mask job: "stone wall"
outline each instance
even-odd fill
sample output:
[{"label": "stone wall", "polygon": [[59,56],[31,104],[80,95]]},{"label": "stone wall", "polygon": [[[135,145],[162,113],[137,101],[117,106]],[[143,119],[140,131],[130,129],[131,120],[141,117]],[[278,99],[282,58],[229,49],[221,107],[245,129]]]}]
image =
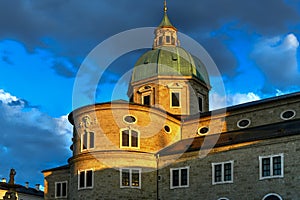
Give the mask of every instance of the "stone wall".
[{"label": "stone wall", "polygon": [[[67,192],[69,191],[70,187],[70,180],[69,182],[70,175],[70,171],[67,169],[58,169],[60,170],[47,171],[43,172],[44,176],[44,199],[47,200],[55,200],[55,184],[56,182],[60,182],[67,181]],[[61,198],[59,199],[64,200],[64,198]],[[65,199],[69,199],[67,198],[65,198]]]},{"label": "stone wall", "polygon": [[[176,161],[172,160],[172,156],[166,156],[160,160],[160,166],[163,166],[159,172],[161,179],[159,183],[159,197],[161,200],[178,199],[192,200],[193,199],[213,199],[217,200],[221,197],[231,199],[262,200],[264,196],[270,193],[277,193],[285,200],[293,200],[298,199],[300,195],[300,191],[298,190],[300,169],[298,166],[300,159],[299,155],[300,151],[300,135],[262,141],[258,141],[242,145],[240,144],[229,147],[216,148],[207,156],[203,158],[199,158],[199,152],[188,153],[182,156]],[[284,177],[260,180],[259,173],[259,156],[263,156],[276,155],[281,153],[284,155]],[[226,162],[234,160],[233,179],[233,183],[228,183],[212,185],[212,163]],[[170,168],[184,167],[189,165],[189,188],[170,189]]]}]

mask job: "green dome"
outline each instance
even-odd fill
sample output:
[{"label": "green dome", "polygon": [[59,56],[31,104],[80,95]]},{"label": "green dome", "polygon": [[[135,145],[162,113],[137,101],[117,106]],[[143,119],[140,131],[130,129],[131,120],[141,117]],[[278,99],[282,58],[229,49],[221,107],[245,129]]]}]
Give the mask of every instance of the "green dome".
[{"label": "green dome", "polygon": [[190,76],[194,77],[203,82],[209,87],[210,85],[209,77],[206,68],[202,62],[196,57],[192,55],[184,49],[180,47],[176,46],[162,46],[164,47],[154,49],[147,52],[140,57],[136,63],[134,69],[132,76],[132,82],[138,81],[152,77],[159,76]]}]

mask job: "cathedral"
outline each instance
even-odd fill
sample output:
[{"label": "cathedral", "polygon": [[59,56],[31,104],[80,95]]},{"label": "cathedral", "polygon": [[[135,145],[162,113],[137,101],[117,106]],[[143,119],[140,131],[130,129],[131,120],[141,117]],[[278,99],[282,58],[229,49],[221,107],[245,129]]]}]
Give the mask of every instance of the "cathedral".
[{"label": "cathedral", "polygon": [[128,89],[129,102],[121,100],[84,106],[69,113],[69,120],[73,127],[73,136],[71,149],[73,153],[67,165],[44,170],[44,194],[46,200],[62,199],[79,200],[110,200],[127,199],[168,200],[172,199],[185,200],[199,199],[204,200],[234,200],[238,199],[261,200],[294,200],[300,197],[299,183],[300,141],[300,92],[233,106],[213,111],[209,110],[209,93],[212,88],[206,66],[196,57],[180,46],[177,30],[169,20],[165,3],[163,19],[156,29],[154,35],[153,48],[141,56],[135,64]]}]

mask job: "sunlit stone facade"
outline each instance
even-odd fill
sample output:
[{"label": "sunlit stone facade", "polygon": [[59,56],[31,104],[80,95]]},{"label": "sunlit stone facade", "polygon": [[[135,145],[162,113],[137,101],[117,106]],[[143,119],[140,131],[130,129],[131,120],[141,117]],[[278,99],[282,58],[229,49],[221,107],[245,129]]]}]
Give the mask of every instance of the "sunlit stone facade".
[{"label": "sunlit stone facade", "polygon": [[169,21],[165,8],[164,18],[156,30],[153,49],[141,56],[134,68],[128,92],[130,101],[116,101],[86,106],[73,111],[68,118],[74,128],[72,149],[73,155],[68,161],[68,165],[43,171],[45,178],[45,200],[59,199],[83,200],[98,199],[213,199],[217,200],[232,199],[270,200],[297,199],[300,195],[298,188],[300,169],[297,165],[300,161],[300,93],[286,95],[212,111],[208,111],[210,84],[208,74],[202,62],[180,47],[180,43],[177,37],[177,30]]}]

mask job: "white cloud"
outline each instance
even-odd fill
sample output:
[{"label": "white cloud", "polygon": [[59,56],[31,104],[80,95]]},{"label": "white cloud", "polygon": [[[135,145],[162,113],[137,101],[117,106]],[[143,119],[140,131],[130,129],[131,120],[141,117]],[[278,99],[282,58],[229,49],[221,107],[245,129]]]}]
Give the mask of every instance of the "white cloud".
[{"label": "white cloud", "polygon": [[226,105],[226,107],[236,105],[259,100],[262,99],[256,94],[252,92],[250,92],[245,94],[238,93],[234,94],[230,94],[226,96],[222,96],[217,93],[214,93],[210,95],[210,105],[211,105],[210,109],[213,110],[221,108],[224,108],[224,105]]},{"label": "white cloud", "polygon": [[[54,118],[36,108],[30,107],[26,101],[12,95],[4,90],[0,89],[0,125],[1,129],[0,140],[0,159],[5,162],[0,169],[0,175],[7,177],[10,168],[14,168],[17,170],[16,183],[21,183],[28,181],[33,184],[38,183],[43,183],[43,177],[40,170],[66,163],[68,157],[71,156],[71,151],[68,150],[71,143],[72,133],[72,128],[69,123],[66,115],[58,118]],[[27,162],[29,158],[31,162]],[[29,176],[32,180],[28,180]]]}]

